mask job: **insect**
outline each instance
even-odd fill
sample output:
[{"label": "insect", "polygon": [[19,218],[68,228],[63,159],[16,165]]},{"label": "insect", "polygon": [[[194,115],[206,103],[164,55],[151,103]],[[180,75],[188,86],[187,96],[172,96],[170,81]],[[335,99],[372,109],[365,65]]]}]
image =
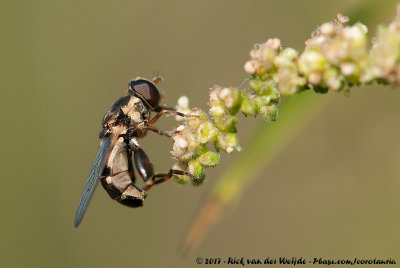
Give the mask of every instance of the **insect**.
[{"label": "insect", "polygon": [[[153,166],[146,154],[139,144],[139,139],[144,137],[149,130],[159,134],[171,137],[171,133],[158,130],[152,126],[164,114],[173,114],[184,117],[188,117],[192,116],[181,113],[172,108],[162,107],[159,104],[162,98],[155,84],[158,80],[149,81],[144,79],[139,78],[132,81],[128,84],[127,94],[118,99],[104,115],[102,123],[102,128],[99,134],[101,140],[100,147],[90,171],[80,199],[73,226],[77,227],[80,223],[88,206],[92,196],[99,182],[100,182],[111,198],[126,206],[133,207],[141,207],[149,189],[154,185],[168,180],[174,175],[187,175],[194,179],[198,179],[195,176],[185,171],[171,169],[166,173],[162,173],[154,174]],[[135,183],[134,166],[145,183],[143,188],[137,187]],[[152,111],[157,113],[151,120],[150,117]],[[134,161],[132,163],[132,153]]]}]

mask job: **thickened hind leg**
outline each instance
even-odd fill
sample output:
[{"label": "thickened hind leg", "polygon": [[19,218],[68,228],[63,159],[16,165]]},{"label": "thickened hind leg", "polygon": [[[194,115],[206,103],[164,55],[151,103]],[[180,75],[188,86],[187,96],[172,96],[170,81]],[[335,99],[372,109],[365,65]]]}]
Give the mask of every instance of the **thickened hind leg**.
[{"label": "thickened hind leg", "polygon": [[154,173],[153,165],[152,164],[146,153],[141,148],[137,146],[134,150],[134,162],[137,170],[139,174],[145,182],[152,178]]},{"label": "thickened hind leg", "polygon": [[134,151],[134,162],[137,170],[139,174],[142,178],[145,181],[146,185],[143,189],[146,193],[153,185],[161,183],[170,179],[174,175],[186,175],[190,177],[195,180],[198,180],[198,178],[188,172],[180,170],[170,169],[168,173],[162,173],[154,174],[154,169],[152,164],[145,152],[137,145],[131,149]]}]

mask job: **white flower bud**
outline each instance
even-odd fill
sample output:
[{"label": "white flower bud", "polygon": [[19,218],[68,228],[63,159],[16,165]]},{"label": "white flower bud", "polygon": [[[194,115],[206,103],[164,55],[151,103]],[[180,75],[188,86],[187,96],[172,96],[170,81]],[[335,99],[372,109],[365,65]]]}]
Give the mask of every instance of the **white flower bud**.
[{"label": "white flower bud", "polygon": [[335,28],[333,24],[331,23],[325,23],[320,26],[320,32],[324,35],[331,35],[335,32]]},{"label": "white flower bud", "polygon": [[212,87],[209,94],[210,96],[210,102],[214,101],[218,101],[218,95],[219,87],[217,86],[213,88]]},{"label": "white flower bud", "polygon": [[338,90],[339,89],[341,85],[341,81],[339,79],[331,78],[326,81],[326,83],[330,89],[334,90]]},{"label": "white flower bud", "polygon": [[260,66],[259,62],[255,60],[250,60],[245,63],[244,68],[245,72],[250,73],[248,74],[252,74],[256,73]]},{"label": "white flower bud", "polygon": [[[188,97],[184,96],[181,96],[178,100],[177,106],[175,107],[177,111],[182,113],[184,114],[188,114],[192,111],[189,108],[189,101]],[[177,116],[175,117],[177,121],[183,121],[186,119],[180,116]]]},{"label": "white flower bud", "polygon": [[172,139],[174,140],[173,149],[171,152],[173,156],[180,160],[187,160],[191,158],[194,154],[194,151],[198,145],[196,138],[193,133],[189,128],[185,127],[184,128],[180,133],[173,134]]},{"label": "white flower bud", "polygon": [[365,37],[364,28],[358,25],[354,25],[351,27],[347,27],[343,29],[343,35],[347,40],[351,40],[356,42],[363,41],[364,41]]},{"label": "white flower bud", "polygon": [[178,106],[182,107],[183,108],[189,108],[189,100],[187,96],[181,96],[178,100]]},{"label": "white flower bud", "polygon": [[281,44],[281,40],[277,38],[270,38],[272,39],[268,39],[265,44],[271,49],[275,50],[280,48]]},{"label": "white flower bud", "polygon": [[356,70],[356,66],[352,63],[348,62],[343,62],[345,63],[340,64],[340,69],[342,73],[346,76],[352,75],[355,71]]},{"label": "white flower bud", "polygon": [[232,89],[228,88],[224,88],[220,90],[219,89],[218,96],[219,100],[220,100],[224,103],[227,108],[231,108],[233,106],[234,100]]},{"label": "white flower bud", "polygon": [[316,85],[320,83],[322,79],[322,74],[320,73],[311,73],[309,76],[308,80],[311,84]]},{"label": "white flower bud", "polygon": [[281,55],[288,59],[292,60],[297,58],[298,56],[298,51],[292,48],[286,48],[283,50],[282,51]]},{"label": "white flower bud", "polygon": [[179,135],[179,136],[176,137],[175,140],[176,145],[180,147],[178,148],[186,149],[188,147],[188,143],[183,137]]}]

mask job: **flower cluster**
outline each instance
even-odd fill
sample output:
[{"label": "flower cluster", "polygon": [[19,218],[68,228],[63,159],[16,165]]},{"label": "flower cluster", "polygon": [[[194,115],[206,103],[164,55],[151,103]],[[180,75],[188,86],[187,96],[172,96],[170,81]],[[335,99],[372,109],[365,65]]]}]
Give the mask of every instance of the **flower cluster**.
[{"label": "flower cluster", "polygon": [[215,152],[210,151],[207,146],[208,142],[216,141],[218,137],[218,129],[209,121],[207,116],[203,111],[196,109],[189,109],[189,101],[186,96],[182,96],[178,101],[178,105],[176,107],[177,111],[181,112],[187,115],[191,115],[194,117],[176,117],[179,121],[183,119],[185,123],[176,128],[172,137],[174,142],[173,147],[172,154],[179,162],[172,167],[175,169],[187,171],[196,176],[199,180],[191,180],[191,178],[185,175],[176,175],[174,177],[177,182],[182,184],[190,181],[195,185],[202,183],[205,177],[204,171],[204,167],[213,167],[219,163],[219,155]]},{"label": "flower cluster", "polygon": [[280,93],[286,95],[291,95],[310,88],[319,93],[325,93],[330,90],[337,91],[348,90],[352,85],[368,84],[375,81],[398,85],[400,81],[399,49],[400,39],[400,18],[399,14],[389,26],[381,26],[372,47],[368,47],[367,27],[359,22],[351,26],[347,25],[349,18],[338,13],[337,18],[330,22],[324,23],[312,33],[311,38],[305,42],[306,48],[301,54],[293,48],[282,49],[279,39],[270,39],[263,44],[258,44],[250,53],[251,58],[244,66],[245,71],[253,76],[250,83],[251,89],[254,82],[268,84],[275,82]]},{"label": "flower cluster", "polygon": [[[240,90],[236,88],[215,86],[210,90],[209,116],[201,110],[189,108],[189,99],[184,96],[178,100],[177,111],[193,116],[176,119],[184,121],[174,132],[172,138],[174,142],[172,153],[178,162],[173,169],[186,170],[200,179],[194,180],[187,176],[175,175],[177,183],[185,183],[190,181],[195,185],[202,183],[205,177],[204,168],[216,166],[220,159],[218,152],[223,151],[227,153],[240,149],[236,132],[236,125],[238,121],[237,113],[241,112],[244,116],[255,116],[260,115],[268,121],[275,121],[278,117],[277,105],[280,100],[280,94],[291,95],[305,90],[312,89],[319,93],[325,93],[330,90],[337,91],[348,91],[351,86],[376,82],[396,85],[400,84],[400,16],[399,14],[389,26],[381,26],[371,48],[368,47],[367,27],[361,23],[357,23],[351,26],[347,25],[349,18],[338,13],[337,19],[323,24],[313,32],[310,39],[305,42],[306,48],[301,54],[293,48],[282,48],[280,39],[270,39],[262,44],[256,44],[250,53],[250,60],[245,63],[244,70],[252,75],[247,90]],[[208,146],[210,142],[214,143],[215,152],[210,150]]]},{"label": "flower cluster", "polygon": [[[373,41],[373,46],[371,52],[371,63],[369,67],[369,71],[370,75],[373,79],[377,79],[377,81],[393,85],[400,85],[400,17],[399,13],[391,24],[387,25],[383,25],[378,28],[378,33],[377,37]],[[400,3],[398,6],[398,12],[400,9]]]},{"label": "flower cluster", "polygon": [[[210,90],[209,113],[210,118],[201,110],[189,108],[189,99],[185,96],[180,98],[176,107],[177,111],[184,113],[193,117],[177,117],[178,121],[183,119],[184,124],[180,125],[174,132],[172,138],[174,142],[173,147],[172,154],[179,161],[173,168],[187,171],[199,178],[199,180],[191,180],[188,176],[182,175],[175,175],[176,182],[185,183],[189,181],[196,185],[200,184],[205,178],[204,171],[204,167],[212,167],[218,164],[220,157],[218,152],[222,151],[227,153],[231,153],[235,150],[240,151],[237,134],[236,125],[238,121],[237,113],[240,112],[246,116],[254,116],[261,114],[267,121],[273,121],[277,119],[278,113],[277,106],[280,94],[273,83],[268,86],[260,85],[254,85],[254,90],[246,92],[232,87],[225,87],[215,86]],[[207,144],[212,141],[216,152],[210,150]]]}]

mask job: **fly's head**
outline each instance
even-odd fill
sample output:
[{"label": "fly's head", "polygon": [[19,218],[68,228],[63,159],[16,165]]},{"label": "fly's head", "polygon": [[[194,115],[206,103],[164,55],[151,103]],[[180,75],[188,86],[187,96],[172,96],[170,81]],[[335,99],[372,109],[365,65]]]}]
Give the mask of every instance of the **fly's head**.
[{"label": "fly's head", "polygon": [[132,81],[128,84],[128,93],[140,99],[147,108],[152,110],[155,111],[159,108],[159,105],[161,98],[160,94],[157,88],[153,83],[149,81],[144,79],[139,78]]}]

